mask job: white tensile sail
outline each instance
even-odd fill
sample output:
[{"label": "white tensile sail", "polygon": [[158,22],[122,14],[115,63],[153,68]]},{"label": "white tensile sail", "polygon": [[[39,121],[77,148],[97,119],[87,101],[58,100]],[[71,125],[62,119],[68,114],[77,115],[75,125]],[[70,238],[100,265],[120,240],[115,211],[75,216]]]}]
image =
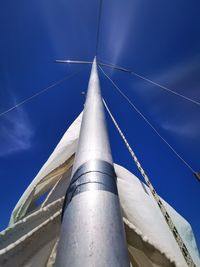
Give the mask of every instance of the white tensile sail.
[{"label": "white tensile sail", "polygon": [[[12,213],[9,227],[0,233],[0,266],[10,267],[11,266],[54,266],[61,222],[61,211],[64,198],[69,182],[80,129],[81,119],[81,114],[68,129],[51,155],[38,174],[20,199]],[[154,267],[169,266],[186,267],[187,265],[174,238],[167,225],[156,203],[151,196],[148,188],[140,180],[127,170],[120,166],[115,164],[115,169],[117,176],[117,182],[124,223],[126,232],[127,244],[129,251],[132,266]],[[166,207],[185,243],[196,265],[200,267],[200,262],[196,244],[191,227],[187,221],[182,217],[168,204],[163,201]]]}]

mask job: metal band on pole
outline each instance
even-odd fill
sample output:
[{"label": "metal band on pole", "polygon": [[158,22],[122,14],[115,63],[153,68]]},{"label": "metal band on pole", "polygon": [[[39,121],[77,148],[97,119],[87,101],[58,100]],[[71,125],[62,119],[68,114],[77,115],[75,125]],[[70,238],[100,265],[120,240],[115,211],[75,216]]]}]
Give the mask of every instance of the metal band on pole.
[{"label": "metal band on pole", "polygon": [[108,191],[116,195],[118,195],[117,187],[116,182],[116,175],[114,169],[112,165],[105,161],[99,160],[91,160],[82,165],[75,173],[72,178],[70,184],[66,193],[65,200],[63,205],[62,218],[63,216],[64,210],[66,209],[68,205],[71,201],[74,196],[81,193],[85,191],[90,191],[97,190]]}]

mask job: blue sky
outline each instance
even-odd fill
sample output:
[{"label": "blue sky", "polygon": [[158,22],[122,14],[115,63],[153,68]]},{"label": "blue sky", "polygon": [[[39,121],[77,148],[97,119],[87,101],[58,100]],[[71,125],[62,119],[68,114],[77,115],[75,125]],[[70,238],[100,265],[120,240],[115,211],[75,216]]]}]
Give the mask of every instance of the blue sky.
[{"label": "blue sky", "polygon": [[[56,59],[71,59],[92,60],[95,55],[99,1],[89,0],[56,0],[17,1],[9,0],[1,4],[0,15],[0,113],[42,89],[71,74],[76,73],[74,76],[16,109],[0,117],[0,173],[1,177],[0,198],[0,229],[6,227],[11,212],[16,202],[42,166],[67,128],[83,108],[84,98],[80,92],[86,90],[91,66],[76,66],[52,63]],[[126,67],[175,91],[200,102],[200,18],[199,14],[200,4],[197,0],[144,1],[138,0],[103,1],[98,50],[97,56],[99,60]],[[191,223],[200,247],[200,232],[199,199],[200,185],[190,170],[179,160],[119,94],[105,77],[99,72],[103,95],[130,143],[159,194],[166,200]],[[194,104],[131,75],[104,68],[106,72],[142,112],[162,135],[196,171],[200,171],[200,106]],[[114,161],[127,168],[140,177],[138,172],[117,132],[108,117],[108,124]]]}]

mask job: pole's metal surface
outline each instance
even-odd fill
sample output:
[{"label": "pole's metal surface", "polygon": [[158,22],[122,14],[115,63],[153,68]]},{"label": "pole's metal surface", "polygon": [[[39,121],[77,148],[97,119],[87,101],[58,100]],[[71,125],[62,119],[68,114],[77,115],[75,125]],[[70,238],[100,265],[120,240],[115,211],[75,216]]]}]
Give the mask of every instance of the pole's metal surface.
[{"label": "pole's metal surface", "polygon": [[129,267],[128,251],[124,232],[119,200],[117,191],[116,180],[107,132],[98,76],[96,62],[94,59],[88,87],[88,90],[81,128],[78,147],[75,158],[70,186],[66,194],[60,238],[56,262],[56,267]]}]

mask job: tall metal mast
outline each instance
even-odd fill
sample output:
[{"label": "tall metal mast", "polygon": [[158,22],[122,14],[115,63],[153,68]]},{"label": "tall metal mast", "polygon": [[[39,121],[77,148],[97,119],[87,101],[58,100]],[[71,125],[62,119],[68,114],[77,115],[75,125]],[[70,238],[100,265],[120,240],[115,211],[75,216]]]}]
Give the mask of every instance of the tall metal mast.
[{"label": "tall metal mast", "polygon": [[123,226],[122,218],[116,183],[116,178],[114,170],[107,131],[98,75],[97,70],[96,59],[94,59],[91,72],[79,139],[78,147],[75,158],[70,186],[66,194],[60,237],[56,262],[56,267],[129,267],[130,265],[128,257],[128,253]]}]

